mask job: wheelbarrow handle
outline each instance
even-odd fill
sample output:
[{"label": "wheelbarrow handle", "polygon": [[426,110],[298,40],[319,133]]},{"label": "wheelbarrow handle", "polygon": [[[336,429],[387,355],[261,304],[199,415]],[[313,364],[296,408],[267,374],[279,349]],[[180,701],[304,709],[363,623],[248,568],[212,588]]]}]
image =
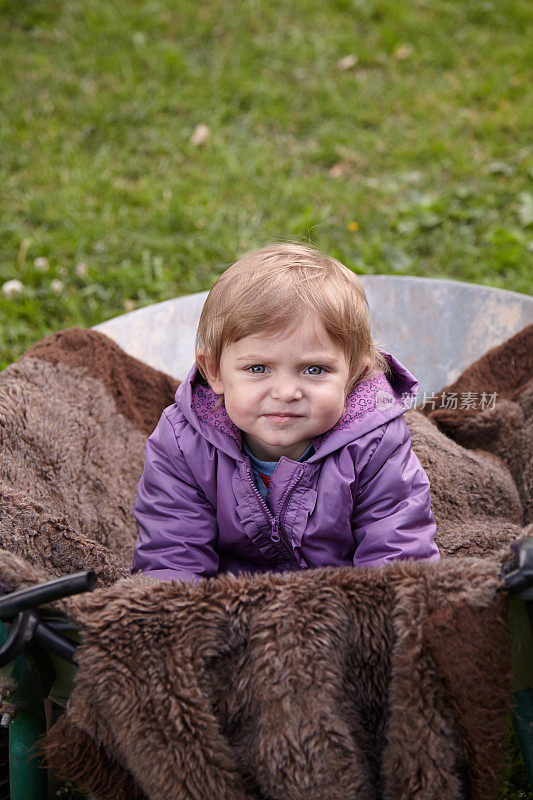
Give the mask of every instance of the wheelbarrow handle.
[{"label": "wheelbarrow handle", "polygon": [[513,550],[518,567],[504,576],[504,588],[510,594],[516,594],[527,593],[522,599],[531,600],[530,592],[533,587],[533,537],[525,537],[519,541],[511,543],[511,549]]},{"label": "wheelbarrow handle", "polygon": [[68,638],[63,636],[50,625],[40,619],[34,631],[33,639],[40,645],[49,652],[51,652],[70,662],[74,662],[74,658],[78,645]]},{"label": "wheelbarrow handle", "polygon": [[19,613],[13,622],[6,640],[0,649],[0,669],[15,659],[24,648],[32,639],[38,624],[38,618],[35,612],[31,610],[27,610]]},{"label": "wheelbarrow handle", "polygon": [[52,602],[62,598],[87,591],[91,591],[95,588],[97,581],[97,575],[91,570],[58,577],[44,583],[23,588],[7,594],[0,598],[0,620],[12,618],[21,612],[43,604]]}]

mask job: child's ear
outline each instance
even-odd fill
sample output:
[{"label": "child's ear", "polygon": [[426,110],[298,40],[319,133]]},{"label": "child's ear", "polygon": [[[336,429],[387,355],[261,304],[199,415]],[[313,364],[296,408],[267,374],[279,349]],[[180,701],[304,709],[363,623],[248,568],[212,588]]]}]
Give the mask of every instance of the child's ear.
[{"label": "child's ear", "polygon": [[359,381],[364,380],[370,369],[372,361],[369,357],[364,357],[360,364],[359,371],[357,379]]},{"label": "child's ear", "polygon": [[207,355],[204,348],[201,348],[196,351],[196,361],[202,373],[207,380],[212,390],[217,394],[222,394],[222,387],[218,370],[214,366],[211,359]]}]

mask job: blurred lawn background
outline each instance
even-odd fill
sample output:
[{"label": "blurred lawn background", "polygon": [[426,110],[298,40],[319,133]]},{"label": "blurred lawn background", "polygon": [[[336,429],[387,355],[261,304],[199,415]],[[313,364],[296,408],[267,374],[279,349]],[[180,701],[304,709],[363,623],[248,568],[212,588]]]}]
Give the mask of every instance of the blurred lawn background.
[{"label": "blurred lawn background", "polygon": [[89,326],[138,306],[208,288],[217,275],[241,254],[285,235],[312,241],[359,273],[386,273],[446,277],[530,293],[533,283],[533,156],[531,144],[530,0],[361,0],[223,1],[119,0],[0,0],[1,91],[0,142],[1,153],[0,284],[16,279],[23,284],[0,292],[0,366],[6,365],[42,336],[70,325]]},{"label": "blurred lawn background", "polygon": [[[533,155],[531,147],[531,6],[528,0],[354,0],[230,1],[112,0],[0,0],[1,101],[0,157],[0,368],[5,366],[44,335],[72,325],[89,326],[136,307],[208,288],[221,271],[245,252],[287,235],[311,241],[358,272],[418,275],[476,282],[527,293],[533,288]],[[508,758],[514,762],[500,797],[530,798],[514,745]]]}]

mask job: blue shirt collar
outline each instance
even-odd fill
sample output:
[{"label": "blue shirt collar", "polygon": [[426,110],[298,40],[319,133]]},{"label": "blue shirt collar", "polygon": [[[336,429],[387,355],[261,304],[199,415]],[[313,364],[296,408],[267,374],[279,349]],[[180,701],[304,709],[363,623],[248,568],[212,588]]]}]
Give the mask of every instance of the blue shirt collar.
[{"label": "blue shirt collar", "polygon": [[[243,451],[248,455],[253,466],[259,471],[268,476],[272,475],[279,461],[263,461],[255,457],[251,451],[243,436],[242,438]],[[314,451],[312,443],[301,456],[296,460],[300,462],[306,460],[311,456]]]}]

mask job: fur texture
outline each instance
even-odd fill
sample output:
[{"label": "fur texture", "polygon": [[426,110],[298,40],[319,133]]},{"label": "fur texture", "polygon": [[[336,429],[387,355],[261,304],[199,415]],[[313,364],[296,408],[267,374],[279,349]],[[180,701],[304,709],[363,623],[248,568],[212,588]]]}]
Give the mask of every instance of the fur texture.
[{"label": "fur texture", "polygon": [[[101,800],[180,798],[291,800],[470,798],[488,800],[494,792],[508,706],[509,644],[505,598],[499,589],[500,562],[509,557],[508,542],[521,536],[529,507],[532,402],[525,361],[524,333],[502,346],[515,365],[513,390],[506,385],[491,417],[462,416],[453,424],[412,411],[406,415],[415,451],[430,478],[438,544],[444,557],[440,564],[400,562],[379,570],[330,569],[235,578],[229,574],[199,585],[162,583],[139,576],[127,579],[136,532],[132,512],[135,489],[142,468],[146,436],[173,395],[176,383],[128,356],[102,334],[74,329],[45,339],[0,375],[0,588],[5,591],[59,574],[91,567],[99,574],[101,589],[59,604],[77,623],[83,637],[76,686],[66,713],[47,736],[47,756],[59,773],[76,781]],[[456,381],[460,391],[500,391],[492,354]],[[483,439],[487,418],[498,437]]]},{"label": "fur texture", "polygon": [[33,345],[22,357],[39,359],[54,365],[60,364],[76,369],[83,366],[89,376],[102,383],[104,389],[114,400],[117,412],[123,415],[137,428],[148,436],[156,426],[161,410],[173,402],[175,392],[179,384],[177,380],[126,354],[115,342],[99,332],[77,328],[70,328],[52,335]]},{"label": "fur texture", "polygon": [[[504,604],[497,592],[498,562],[456,558],[442,564],[400,562],[383,569],[328,568],[295,575],[270,574],[236,579],[228,575],[198,587],[131,580],[70,601],[70,611],[84,635],[76,686],[62,730],[51,732],[48,758],[64,772],[72,734],[79,744],[81,731],[105,748],[148,798],[169,798],[339,800],[351,797],[374,799],[489,797],[495,783],[491,765],[504,735],[508,696],[509,646]],[[91,790],[104,781],[109,765],[84,752],[84,769]],[[70,777],[81,779],[76,763]]]},{"label": "fur texture", "polygon": [[507,465],[515,482],[523,507],[523,526],[533,521],[533,325],[529,325],[501,345],[492,349],[462,373],[456,381],[441,391],[446,393],[455,392],[459,395],[464,392],[497,394],[496,406],[482,410],[476,407],[451,410],[425,408],[421,409],[447,436],[469,449],[479,449],[495,454]]},{"label": "fur texture", "polygon": [[412,436],[412,446],[428,475],[431,487],[432,509],[437,525],[436,541],[443,556],[484,556],[496,551],[505,543],[521,537],[522,531],[523,508],[517,487],[506,464],[487,451],[466,449],[441,433],[436,426],[419,412],[413,410],[406,413],[406,420]]},{"label": "fur texture", "polygon": [[89,376],[83,367],[74,368],[26,357],[0,374],[0,495],[3,513],[0,522],[0,544],[57,574],[91,567],[108,583],[126,575],[136,535],[133,507],[136,482],[142,470],[145,436],[116,410],[114,401],[102,384]]}]

